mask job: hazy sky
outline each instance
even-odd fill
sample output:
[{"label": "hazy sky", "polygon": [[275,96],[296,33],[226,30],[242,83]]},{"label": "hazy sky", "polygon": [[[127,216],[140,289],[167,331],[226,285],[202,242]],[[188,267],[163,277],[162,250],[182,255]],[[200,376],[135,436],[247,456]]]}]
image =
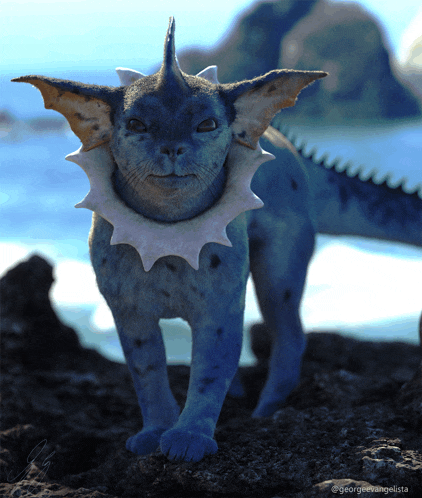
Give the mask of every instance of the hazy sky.
[{"label": "hazy sky", "polygon": [[[3,0],[0,4],[0,38],[3,52],[0,62],[2,72],[12,72],[25,66],[26,71],[49,67],[56,69],[62,68],[92,66],[94,60],[97,67],[106,68],[118,65],[137,65],[137,69],[148,69],[160,60],[164,36],[170,14],[176,17],[177,29],[176,42],[179,49],[193,44],[207,46],[214,44],[226,33],[239,11],[247,9],[256,2],[241,0],[213,0],[209,2],[194,0],[154,0],[150,2],[139,0]],[[404,31],[421,9],[420,0],[360,0],[360,4],[377,16],[384,27],[389,45],[397,54]],[[415,26],[415,38],[422,33],[416,33],[419,26]],[[412,39],[411,32],[407,39]]]}]

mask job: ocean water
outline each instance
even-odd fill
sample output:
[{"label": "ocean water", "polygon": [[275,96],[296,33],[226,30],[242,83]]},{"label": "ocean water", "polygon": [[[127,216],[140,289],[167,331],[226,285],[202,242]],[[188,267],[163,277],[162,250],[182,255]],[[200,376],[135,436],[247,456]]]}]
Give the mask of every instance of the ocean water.
[{"label": "ocean water", "polygon": [[[76,164],[65,161],[64,156],[79,148],[79,140],[71,133],[35,133],[22,123],[11,133],[3,130],[1,138],[1,190],[0,273],[34,252],[43,255],[55,265],[55,282],[52,292],[53,305],[65,321],[77,329],[83,343],[97,348],[111,358],[124,361],[110,312],[96,287],[94,275],[89,263],[87,240],[91,217],[91,211],[72,208],[88,193],[89,183],[84,173]],[[358,337],[375,340],[401,340],[418,343],[418,321],[422,306],[422,249],[404,245],[353,238],[319,236],[316,251],[310,266],[301,311],[306,330],[333,330]],[[295,130],[298,136],[306,138],[307,150],[318,144],[317,158],[327,152],[331,158],[341,156],[345,163],[348,159],[357,167],[362,166],[364,175],[375,169],[377,182],[390,173],[391,186],[406,178],[406,188],[412,192],[422,184],[422,121],[413,121],[385,125],[350,127],[333,127],[301,126]],[[182,320],[162,321],[168,360],[173,363],[190,362],[190,329]],[[245,317],[245,329],[260,317],[252,285],[249,281]],[[246,333],[241,362],[249,365],[253,361]]]}]

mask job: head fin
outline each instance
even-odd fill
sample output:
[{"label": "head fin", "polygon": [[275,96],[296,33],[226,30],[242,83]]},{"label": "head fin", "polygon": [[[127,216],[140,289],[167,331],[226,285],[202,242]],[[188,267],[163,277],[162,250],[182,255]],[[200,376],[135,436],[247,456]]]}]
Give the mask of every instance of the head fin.
[{"label": "head fin", "polygon": [[186,87],[186,83],[178,63],[175,50],[175,22],[174,17],[170,17],[168,29],[166,35],[164,47],[164,55],[163,62],[160,69],[159,74],[160,85],[166,87],[170,86],[172,87],[176,86],[182,89]]}]

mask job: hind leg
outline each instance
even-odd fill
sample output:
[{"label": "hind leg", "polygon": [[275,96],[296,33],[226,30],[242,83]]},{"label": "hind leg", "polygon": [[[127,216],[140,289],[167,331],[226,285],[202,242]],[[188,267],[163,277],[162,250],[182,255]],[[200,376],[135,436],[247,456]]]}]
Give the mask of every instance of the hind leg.
[{"label": "hind leg", "polygon": [[289,230],[287,224],[273,222],[271,229],[267,232],[258,230],[251,242],[251,269],[259,303],[266,327],[270,330],[272,347],[269,363],[268,377],[253,415],[254,417],[269,416],[282,406],[286,398],[299,381],[302,357],[306,343],[299,314],[299,308],[306,276],[307,267],[314,248],[314,232],[311,223],[304,223]]}]

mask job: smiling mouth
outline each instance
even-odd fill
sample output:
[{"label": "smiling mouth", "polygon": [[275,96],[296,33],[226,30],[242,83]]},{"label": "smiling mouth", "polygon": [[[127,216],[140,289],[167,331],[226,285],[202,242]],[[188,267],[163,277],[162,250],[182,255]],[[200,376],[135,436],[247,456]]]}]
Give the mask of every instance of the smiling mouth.
[{"label": "smiling mouth", "polygon": [[158,186],[166,188],[180,188],[188,185],[195,177],[195,175],[191,174],[180,176],[175,174],[163,175],[156,175],[152,174],[147,177],[149,181]]}]

